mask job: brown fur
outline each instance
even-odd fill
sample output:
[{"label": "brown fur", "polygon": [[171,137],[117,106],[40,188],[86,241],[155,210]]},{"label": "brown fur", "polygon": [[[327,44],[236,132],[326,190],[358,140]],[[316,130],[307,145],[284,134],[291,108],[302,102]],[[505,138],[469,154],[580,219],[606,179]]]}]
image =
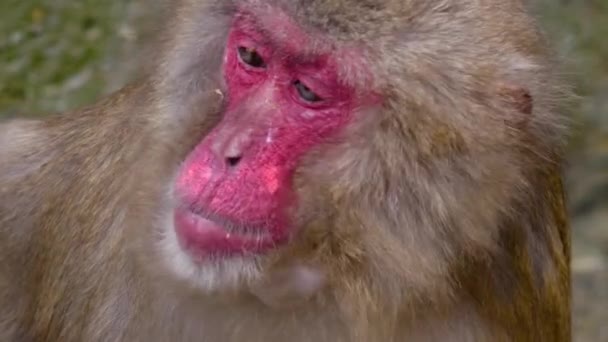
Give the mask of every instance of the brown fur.
[{"label": "brown fur", "polygon": [[[363,58],[373,69],[373,82],[353,70],[343,70],[344,81],[378,89],[386,98],[382,108],[349,130],[347,139],[314,151],[298,171],[296,182],[301,205],[295,215],[304,227],[294,243],[259,261],[270,279],[282,269],[298,262],[323,271],[329,281],[323,291],[298,305],[279,308],[265,306],[247,288],[204,295],[186,283],[171,278],[155,248],[161,215],[167,211],[166,187],[185,155],[215,122],[221,100],[216,91],[223,88],[219,71],[222,46],[235,4],[231,1],[182,0],[175,8],[154,74],[88,108],[38,121],[13,121],[0,126],[0,338],[5,341],[549,341],[570,341],[570,240],[560,175],[563,123],[555,108],[566,93],[558,86],[550,53],[520,1],[381,0],[357,1],[325,0],[302,1],[270,0],[264,2],[285,10],[313,34],[327,34],[339,44],[352,41],[364,47]],[[259,1],[243,1],[254,10],[264,11]]]}]

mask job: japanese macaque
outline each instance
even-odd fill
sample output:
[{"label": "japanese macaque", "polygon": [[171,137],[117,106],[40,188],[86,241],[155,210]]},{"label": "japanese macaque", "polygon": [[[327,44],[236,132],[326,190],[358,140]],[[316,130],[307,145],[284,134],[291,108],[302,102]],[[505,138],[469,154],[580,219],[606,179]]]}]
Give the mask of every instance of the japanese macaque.
[{"label": "japanese macaque", "polygon": [[256,342],[291,341],[372,342],[399,341],[570,341],[570,244],[560,174],[565,126],[557,107],[568,94],[555,75],[552,54],[520,0],[453,0],[185,0],[176,2],[153,69],[139,81],[89,107],[38,121],[11,121],[0,125],[0,341],[151,341]]}]

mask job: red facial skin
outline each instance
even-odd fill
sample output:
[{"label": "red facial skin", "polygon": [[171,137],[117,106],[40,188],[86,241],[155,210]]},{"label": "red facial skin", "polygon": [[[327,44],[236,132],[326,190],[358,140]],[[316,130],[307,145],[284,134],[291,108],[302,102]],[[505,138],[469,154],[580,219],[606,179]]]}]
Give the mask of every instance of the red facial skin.
[{"label": "red facial skin", "polygon": [[[292,182],[292,176],[302,156],[310,150],[338,132],[351,120],[354,108],[362,104],[355,101],[355,90],[338,82],[336,60],[330,55],[299,58],[298,44],[307,44],[309,38],[290,20],[275,16],[272,30],[284,33],[281,38],[284,42],[269,39],[261,34],[248,15],[237,16],[229,35],[225,52],[223,71],[227,86],[226,108],[221,121],[194,149],[186,159],[179,173],[175,187],[179,204],[175,211],[175,230],[181,245],[194,259],[202,260],[215,255],[228,256],[264,253],[288,241],[295,230],[287,214],[288,208],[296,205]],[[253,67],[244,62],[237,51],[239,47],[254,49],[264,61],[264,67]],[[302,98],[294,84],[297,79],[323,100],[309,103]]]}]

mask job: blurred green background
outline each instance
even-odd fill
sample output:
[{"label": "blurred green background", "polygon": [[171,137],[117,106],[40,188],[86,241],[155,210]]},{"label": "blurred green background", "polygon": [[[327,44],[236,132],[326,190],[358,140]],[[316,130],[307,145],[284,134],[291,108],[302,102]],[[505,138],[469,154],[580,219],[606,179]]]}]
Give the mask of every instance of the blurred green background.
[{"label": "blurred green background", "polygon": [[[119,88],[135,76],[139,67],[147,61],[146,43],[158,27],[159,0],[0,0],[0,117],[43,115],[76,107],[93,101],[101,96]],[[551,38],[567,65],[566,73],[571,79],[580,98],[571,113],[576,124],[569,151],[569,163],[566,174],[574,240],[573,252],[575,341],[608,341],[608,0],[534,0],[536,11],[547,34]]]}]

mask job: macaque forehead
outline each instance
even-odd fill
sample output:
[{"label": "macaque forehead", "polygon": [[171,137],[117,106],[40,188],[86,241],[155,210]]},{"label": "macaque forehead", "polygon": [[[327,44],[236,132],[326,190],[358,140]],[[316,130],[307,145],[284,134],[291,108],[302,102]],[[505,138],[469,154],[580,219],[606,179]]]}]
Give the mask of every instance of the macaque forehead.
[{"label": "macaque forehead", "polygon": [[[236,22],[241,28],[259,36],[263,36],[266,42],[290,55],[314,55],[314,47],[320,48],[324,45],[327,52],[330,41],[315,37],[309,32],[305,31],[303,27],[281,9],[273,7],[266,7],[262,9],[252,9],[244,8],[237,13]],[[322,51],[316,51],[318,55]]]},{"label": "macaque forehead", "polygon": [[373,75],[368,61],[365,56],[365,47],[354,41],[340,41],[333,39],[326,33],[309,26],[299,20],[288,10],[282,7],[269,5],[261,6],[254,3],[246,3],[237,10],[233,23],[233,29],[246,34],[258,43],[273,50],[274,54],[287,59],[289,63],[301,70],[313,71],[327,79],[352,88],[357,92],[363,88],[369,95],[373,89]]}]

